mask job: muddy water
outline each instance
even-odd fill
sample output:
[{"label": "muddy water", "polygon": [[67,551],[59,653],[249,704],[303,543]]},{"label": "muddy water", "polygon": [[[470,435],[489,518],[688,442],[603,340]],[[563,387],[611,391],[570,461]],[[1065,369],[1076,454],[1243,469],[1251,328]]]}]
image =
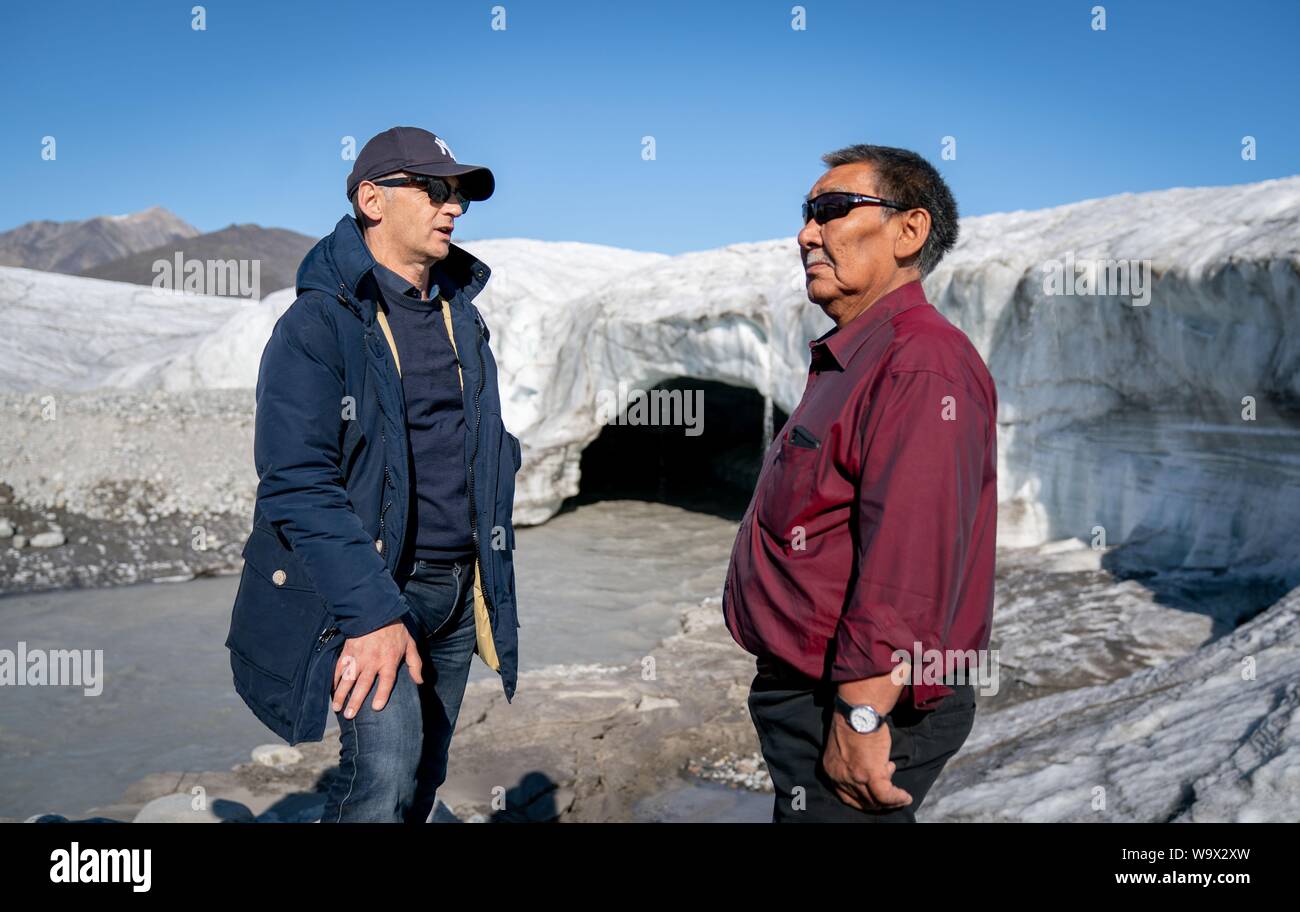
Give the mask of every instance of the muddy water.
[{"label": "muddy water", "polygon": [[[103,690],[93,697],[72,686],[12,686],[0,690],[0,817],[23,818],[39,812],[84,817],[89,809],[116,800],[127,786],[151,772],[224,769],[246,760],[253,745],[277,741],[233,692],[224,641],[239,577],[234,575],[183,582],[14,595],[0,599],[0,648],[103,650]],[[638,660],[661,638],[676,632],[679,608],[719,593],[736,524],[714,516],[645,501],[600,501],[561,514],[542,527],[518,530],[516,560],[521,626],[520,660],[523,671],[556,664],[622,664]],[[495,677],[477,661],[470,679]]]}]

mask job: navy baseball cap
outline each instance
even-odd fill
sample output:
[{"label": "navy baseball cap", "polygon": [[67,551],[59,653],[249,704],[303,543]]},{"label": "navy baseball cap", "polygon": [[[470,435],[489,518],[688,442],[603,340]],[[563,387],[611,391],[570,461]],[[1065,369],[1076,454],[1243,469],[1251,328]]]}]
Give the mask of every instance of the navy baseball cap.
[{"label": "navy baseball cap", "polygon": [[347,195],[350,200],[361,180],[372,180],[400,171],[411,174],[439,177],[457,176],[460,190],[469,200],[485,200],[493,194],[495,182],[492,172],[487,167],[458,163],[444,140],[429,131],[416,127],[393,127],[371,138],[362,149],[347,180]]}]

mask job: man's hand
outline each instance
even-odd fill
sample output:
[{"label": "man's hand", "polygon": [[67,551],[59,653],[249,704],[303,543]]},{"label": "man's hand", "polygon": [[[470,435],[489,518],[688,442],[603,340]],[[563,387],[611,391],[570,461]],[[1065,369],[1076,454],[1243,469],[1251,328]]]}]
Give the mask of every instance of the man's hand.
[{"label": "man's hand", "polygon": [[401,662],[405,659],[411,677],[418,684],[423,683],[421,672],[422,664],[416,643],[400,619],[363,636],[346,640],[335,667],[332,709],[337,713],[348,700],[344,716],[349,719],[354,718],[376,677],[380,680],[371,706],[374,711],[382,710],[390,697]]},{"label": "man's hand", "polygon": [[[911,795],[891,782],[896,766],[889,758],[892,742],[891,730],[883,721],[879,729],[869,734],[857,733],[839,711],[834,714],[821,764],[834,785],[837,796],[848,805],[863,810],[880,810],[907,806],[912,803]],[[883,716],[893,710],[910,670],[910,665],[904,662],[889,674],[838,684],[839,695],[854,705],[870,705]]]},{"label": "man's hand", "polygon": [[863,810],[880,810],[906,806],[912,803],[911,794],[893,784],[891,778],[896,766],[889,758],[891,743],[890,729],[884,724],[874,732],[867,734],[856,733],[840,713],[836,713],[833,718],[822,762],[825,771],[834,784],[837,796],[848,805]]}]

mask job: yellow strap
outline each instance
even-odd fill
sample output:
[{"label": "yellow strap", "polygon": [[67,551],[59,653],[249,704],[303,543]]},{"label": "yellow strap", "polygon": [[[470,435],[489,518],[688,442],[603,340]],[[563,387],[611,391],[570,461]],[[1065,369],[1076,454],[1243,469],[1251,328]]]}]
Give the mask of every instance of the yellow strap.
[{"label": "yellow strap", "polygon": [[394,338],[385,313],[381,305],[378,308],[378,319],[381,325],[381,328],[386,338],[393,356],[400,379],[401,373],[400,360]]},{"label": "yellow strap", "polygon": [[[493,639],[489,614],[481,586],[482,577],[477,553],[475,559],[474,606],[477,648],[477,652],[485,663],[494,671],[499,672],[500,662]],[[456,355],[458,376],[463,392],[463,373],[461,369],[455,341],[449,306],[444,298],[439,297],[439,302],[448,338]],[[400,361],[392,332],[383,309],[379,307],[377,313],[378,319],[391,351],[400,377],[401,373]]]},{"label": "yellow strap", "polygon": [[[492,634],[489,614],[481,585],[482,575],[477,553],[475,557],[474,601],[476,629],[477,652],[488,667],[499,673],[500,663]],[[449,305],[445,299],[440,297],[439,302],[448,338],[456,356],[458,375],[463,392],[463,377],[456,345]]]}]

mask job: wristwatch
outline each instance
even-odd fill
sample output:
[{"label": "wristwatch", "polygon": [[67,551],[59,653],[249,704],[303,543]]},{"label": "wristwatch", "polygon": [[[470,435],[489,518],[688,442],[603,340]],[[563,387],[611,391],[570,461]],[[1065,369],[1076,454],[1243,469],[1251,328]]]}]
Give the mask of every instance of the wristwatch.
[{"label": "wristwatch", "polygon": [[837,693],[835,697],[835,705],[837,710],[846,720],[855,732],[862,734],[873,733],[883,725],[883,718],[874,708],[868,705],[857,705],[849,703]]}]

